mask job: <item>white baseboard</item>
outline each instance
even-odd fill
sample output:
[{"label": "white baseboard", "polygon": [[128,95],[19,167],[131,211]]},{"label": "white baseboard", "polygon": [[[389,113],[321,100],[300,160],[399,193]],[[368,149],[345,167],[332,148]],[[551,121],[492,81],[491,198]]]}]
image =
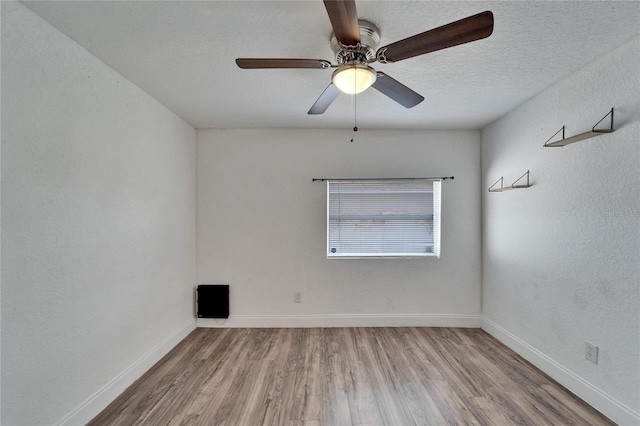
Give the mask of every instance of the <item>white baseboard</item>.
[{"label": "white baseboard", "polygon": [[181,341],[192,331],[196,328],[195,320],[191,319],[181,326],[174,332],[110,381],[57,422],[55,425],[84,425],[92,419],[111,403],[114,399],[127,389],[133,382],[139,378]]},{"label": "white baseboard", "polygon": [[298,328],[321,327],[400,327],[404,326],[437,327],[478,328],[482,325],[480,315],[430,314],[332,314],[330,315],[264,315],[260,316],[238,315],[232,315],[227,320],[201,318],[197,319],[197,326],[203,328]]},{"label": "white baseboard", "polygon": [[549,357],[489,319],[481,316],[481,328],[487,332],[531,363],[613,421],[622,426],[640,425],[640,413],[633,410],[555,361]]}]

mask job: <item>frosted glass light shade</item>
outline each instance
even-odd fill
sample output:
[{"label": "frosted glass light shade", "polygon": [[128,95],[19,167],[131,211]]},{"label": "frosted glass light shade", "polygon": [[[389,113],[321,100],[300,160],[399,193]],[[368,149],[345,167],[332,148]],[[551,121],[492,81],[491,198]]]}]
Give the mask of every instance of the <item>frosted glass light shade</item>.
[{"label": "frosted glass light shade", "polygon": [[363,64],[348,64],[340,67],[332,74],[332,83],[341,91],[348,94],[355,94],[363,92],[375,82],[376,78],[376,71],[372,68]]}]

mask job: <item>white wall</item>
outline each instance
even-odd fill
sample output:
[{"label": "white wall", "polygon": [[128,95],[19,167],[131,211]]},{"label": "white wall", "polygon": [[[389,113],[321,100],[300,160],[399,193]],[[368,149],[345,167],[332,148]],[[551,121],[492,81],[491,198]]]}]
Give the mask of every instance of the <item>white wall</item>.
[{"label": "white wall", "polygon": [[1,424],[37,425],[64,422],[83,424],[196,325],[193,319],[192,288],[195,281],[195,132],[193,128],[17,2],[2,2],[2,393],[3,403]]},{"label": "white wall", "polygon": [[[637,38],[600,59],[522,105],[482,131],[483,217],[483,314],[487,319],[486,328],[519,350],[561,382],[622,424],[637,424],[640,420],[640,218],[640,50]],[[589,130],[611,107],[615,108],[615,132],[560,148],[542,148],[543,143],[565,124],[567,137]],[[528,189],[489,194],[486,189],[503,174],[508,184],[530,169],[533,186]],[[596,366],[585,359],[584,340],[599,345],[599,360]]]},{"label": "white wall", "polygon": [[[355,143],[350,143],[351,130],[290,130],[254,129],[250,130],[198,130],[198,283],[230,283],[231,317],[224,326],[318,326],[341,325],[456,325],[479,326],[480,300],[480,131],[358,131]],[[312,182],[312,178],[403,177],[451,176],[456,179],[442,183],[442,255],[440,259],[326,260],[326,183]],[[302,304],[293,304],[293,292],[302,291]],[[198,320],[200,326],[217,326],[220,321]]]}]

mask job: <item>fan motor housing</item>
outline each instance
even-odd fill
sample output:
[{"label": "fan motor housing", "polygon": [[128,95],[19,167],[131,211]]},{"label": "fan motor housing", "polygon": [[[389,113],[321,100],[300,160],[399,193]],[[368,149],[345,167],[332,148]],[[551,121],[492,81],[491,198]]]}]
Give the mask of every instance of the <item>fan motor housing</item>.
[{"label": "fan motor housing", "polygon": [[355,60],[362,60],[373,61],[376,57],[376,50],[380,41],[380,37],[378,28],[370,22],[363,20],[358,20],[361,42],[355,46],[345,46],[338,42],[334,34],[332,33],[330,40],[332,50],[334,51],[337,64],[343,64]]}]

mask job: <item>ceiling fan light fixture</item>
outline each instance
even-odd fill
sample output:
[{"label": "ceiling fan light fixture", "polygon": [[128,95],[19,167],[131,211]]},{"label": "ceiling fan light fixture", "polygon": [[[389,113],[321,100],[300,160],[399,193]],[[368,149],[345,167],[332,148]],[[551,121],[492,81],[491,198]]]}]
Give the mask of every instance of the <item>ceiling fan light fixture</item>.
[{"label": "ceiling fan light fixture", "polygon": [[357,94],[362,92],[371,86],[376,81],[376,71],[372,68],[364,64],[351,63],[340,66],[332,75],[332,83],[341,91],[348,94]]}]

